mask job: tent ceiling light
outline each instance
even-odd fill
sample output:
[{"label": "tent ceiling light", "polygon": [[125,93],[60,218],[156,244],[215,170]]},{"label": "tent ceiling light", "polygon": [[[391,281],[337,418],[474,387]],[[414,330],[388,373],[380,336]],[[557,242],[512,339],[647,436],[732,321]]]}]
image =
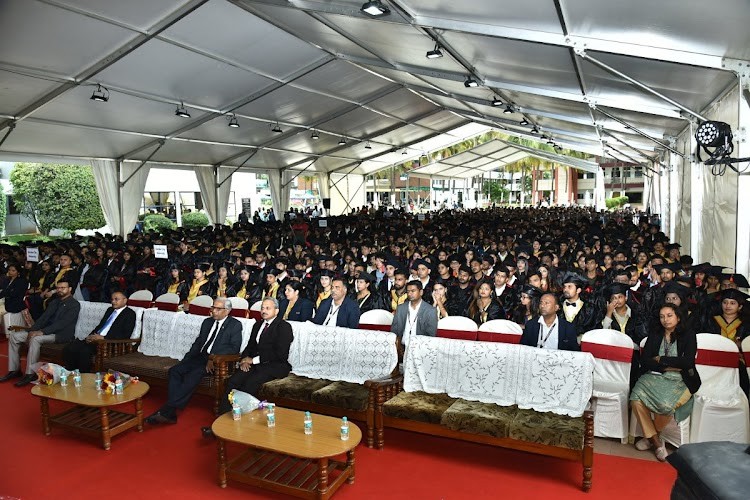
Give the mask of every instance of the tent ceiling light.
[{"label": "tent ceiling light", "polygon": [[433,50],[428,51],[426,54],[426,58],[431,59],[435,59],[444,57],[443,56],[443,54],[438,44],[436,44]]},{"label": "tent ceiling light", "polygon": [[531,133],[534,134],[538,134],[539,132],[538,128],[535,126],[531,129]]},{"label": "tent ceiling light", "polygon": [[318,140],[320,136],[319,135],[317,131],[313,130],[311,135],[311,139],[316,140]]},{"label": "tent ceiling light", "polygon": [[281,133],[283,132],[279,125],[278,121],[271,129],[272,132],[277,133]]},{"label": "tent ceiling light", "polygon": [[181,102],[179,106],[176,107],[175,114],[176,116],[184,118],[190,118],[191,116],[188,112],[184,106],[185,105]]},{"label": "tent ceiling light", "polygon": [[90,99],[99,102],[107,102],[109,99],[109,90],[101,85],[97,83],[97,88],[94,90]]},{"label": "tent ceiling light", "polygon": [[342,145],[340,146],[346,145],[347,142],[345,138],[343,137],[342,136],[338,142],[338,145]]},{"label": "tent ceiling light", "polygon": [[474,88],[479,86],[479,83],[473,77],[469,76],[468,76],[465,81],[464,83],[465,87],[470,88]]},{"label": "tent ceiling light", "polygon": [[230,115],[226,117],[229,121],[228,126],[232,128],[239,128],[240,126],[237,119],[235,115]]},{"label": "tent ceiling light", "polygon": [[493,97],[491,104],[494,107],[501,107],[503,104],[501,100],[496,97]]},{"label": "tent ceiling light", "polygon": [[524,118],[520,121],[520,125],[522,126],[526,126],[530,123]]},{"label": "tent ceiling light", "polygon": [[407,153],[407,148],[405,148],[403,149],[401,154],[404,155],[408,154]]},{"label": "tent ceiling light", "polygon": [[508,104],[503,112],[503,114],[511,114],[515,112],[513,108],[510,104]]},{"label": "tent ceiling light", "polygon": [[372,149],[372,148],[369,141],[367,141],[365,145],[365,149]]},{"label": "tent ceiling light", "polygon": [[379,0],[372,0],[364,3],[360,10],[364,13],[371,17],[375,18],[384,16],[390,14],[390,9],[386,6]]}]

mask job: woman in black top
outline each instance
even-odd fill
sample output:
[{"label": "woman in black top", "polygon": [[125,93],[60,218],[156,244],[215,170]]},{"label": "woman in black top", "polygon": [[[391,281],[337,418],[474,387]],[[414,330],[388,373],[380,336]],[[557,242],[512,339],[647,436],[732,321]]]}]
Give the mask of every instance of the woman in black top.
[{"label": "woman in black top", "polygon": [[23,316],[23,311],[26,309],[25,298],[29,283],[21,274],[21,268],[16,264],[9,264],[7,270],[7,276],[9,280],[5,288],[0,291],[0,298],[5,298],[5,305],[6,313],[3,318],[4,326],[6,337],[9,337],[9,327],[14,326],[27,326]]}]

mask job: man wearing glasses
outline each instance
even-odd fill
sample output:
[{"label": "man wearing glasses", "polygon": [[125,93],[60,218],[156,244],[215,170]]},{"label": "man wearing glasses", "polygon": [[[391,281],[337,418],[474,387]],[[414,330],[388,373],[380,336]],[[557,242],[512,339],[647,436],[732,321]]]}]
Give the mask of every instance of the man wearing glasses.
[{"label": "man wearing glasses", "polygon": [[200,333],[191,348],[181,361],[168,370],[168,398],[166,403],[156,412],[147,418],[146,422],[150,424],[161,424],[168,423],[173,424],[177,422],[177,411],[185,407],[201,380],[203,376],[213,372],[214,368],[212,361],[208,358],[210,354],[239,354],[242,341],[242,323],[229,315],[232,305],[229,298],[219,297],[214,300],[211,310],[211,316],[202,323]]},{"label": "man wearing glasses", "polygon": [[77,283],[66,276],[58,281],[56,285],[57,299],[51,301],[44,312],[30,328],[10,327],[16,331],[9,337],[8,361],[9,373],[0,379],[0,383],[21,376],[19,347],[22,343],[28,342],[28,348],[26,374],[13,385],[21,387],[36,381],[38,377],[34,370],[34,365],[38,362],[41,346],[45,343],[69,343],[74,339],[75,327],[80,310],[80,303],[72,295],[72,283]]}]

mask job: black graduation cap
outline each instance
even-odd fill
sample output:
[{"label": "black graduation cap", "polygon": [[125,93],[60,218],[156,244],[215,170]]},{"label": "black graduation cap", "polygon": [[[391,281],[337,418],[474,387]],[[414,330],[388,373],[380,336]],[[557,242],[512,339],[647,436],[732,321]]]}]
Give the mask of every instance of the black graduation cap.
[{"label": "black graduation cap", "polygon": [[681,248],[681,245],[677,243],[672,243],[665,246],[665,251],[669,251],[673,249],[677,249]]},{"label": "black graduation cap", "polygon": [[402,265],[398,260],[394,259],[391,258],[386,261],[386,265],[389,265],[397,269]]},{"label": "black graduation cap", "polygon": [[588,280],[582,276],[578,274],[572,272],[568,272],[562,279],[562,284],[571,283],[575,284],[578,287],[583,288],[587,286]]},{"label": "black graduation cap", "polygon": [[606,299],[612,296],[617,294],[626,295],[630,287],[626,284],[617,282],[613,282],[606,287],[604,291]]},{"label": "black graduation cap", "polygon": [[204,263],[200,263],[195,266],[195,269],[199,269],[203,272],[205,273],[208,272],[211,266],[211,264],[206,262],[202,262]]},{"label": "black graduation cap", "polygon": [[674,293],[678,295],[684,301],[690,290],[687,286],[682,285],[675,281],[669,281],[664,285],[663,290],[665,295],[669,293]]},{"label": "black graduation cap", "polygon": [[527,295],[532,298],[540,298],[544,292],[542,290],[536,287],[527,284],[521,287],[520,292]]},{"label": "black graduation cap", "polygon": [[737,301],[741,305],[746,301],[750,299],[750,295],[747,294],[737,289],[733,288],[727,288],[719,292],[721,299],[732,299]]},{"label": "black graduation cap", "polygon": [[682,268],[680,262],[674,262],[672,263],[667,263],[655,265],[653,266],[655,270],[659,273],[661,273],[663,269],[669,269],[674,273],[678,273]]},{"label": "black graduation cap", "polygon": [[320,271],[319,276],[321,277],[326,276],[324,277],[334,278],[336,275],[336,273],[327,269],[324,269]]},{"label": "black graduation cap", "polygon": [[267,275],[271,275],[278,276],[284,272],[285,271],[280,270],[276,268],[272,268],[268,270]]},{"label": "black graduation cap", "polygon": [[702,263],[693,265],[688,268],[690,270],[694,272],[704,272],[705,274],[706,269],[710,268],[711,266],[710,262],[704,262]]},{"label": "black graduation cap", "polygon": [[372,274],[365,272],[360,272],[357,276],[356,280],[363,280],[369,282],[367,283],[372,283],[376,281],[376,279]]},{"label": "black graduation cap", "polygon": [[424,259],[417,259],[411,264],[411,269],[417,269],[419,265],[423,265],[429,269],[431,269],[431,266],[429,262],[428,262]]},{"label": "black graduation cap", "polygon": [[750,288],[750,284],[745,276],[741,274],[723,273],[721,276],[722,281],[725,280],[729,280],[734,283],[737,287],[744,288]]},{"label": "black graduation cap", "polygon": [[329,259],[329,257],[325,255],[320,255],[315,259],[318,261],[325,261]]}]

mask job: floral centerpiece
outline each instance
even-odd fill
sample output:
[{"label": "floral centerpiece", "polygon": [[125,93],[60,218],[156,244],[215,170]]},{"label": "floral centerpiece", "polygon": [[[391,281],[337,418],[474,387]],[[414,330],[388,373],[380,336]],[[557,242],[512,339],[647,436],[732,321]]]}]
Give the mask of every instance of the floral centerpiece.
[{"label": "floral centerpiece", "polygon": [[114,394],[116,382],[118,378],[122,381],[123,390],[131,381],[132,377],[124,373],[112,370],[109,370],[107,373],[103,374],[101,384],[100,386],[102,391],[106,394]]},{"label": "floral centerpiece", "polygon": [[267,405],[267,401],[261,401],[251,395],[251,394],[233,389],[228,395],[228,400],[231,406],[238,405],[242,414],[250,413],[252,411],[256,409],[262,409]]},{"label": "floral centerpiece", "polygon": [[59,382],[61,375],[71,373],[61,366],[53,363],[42,363],[37,367],[36,371],[40,385],[52,385]]}]

